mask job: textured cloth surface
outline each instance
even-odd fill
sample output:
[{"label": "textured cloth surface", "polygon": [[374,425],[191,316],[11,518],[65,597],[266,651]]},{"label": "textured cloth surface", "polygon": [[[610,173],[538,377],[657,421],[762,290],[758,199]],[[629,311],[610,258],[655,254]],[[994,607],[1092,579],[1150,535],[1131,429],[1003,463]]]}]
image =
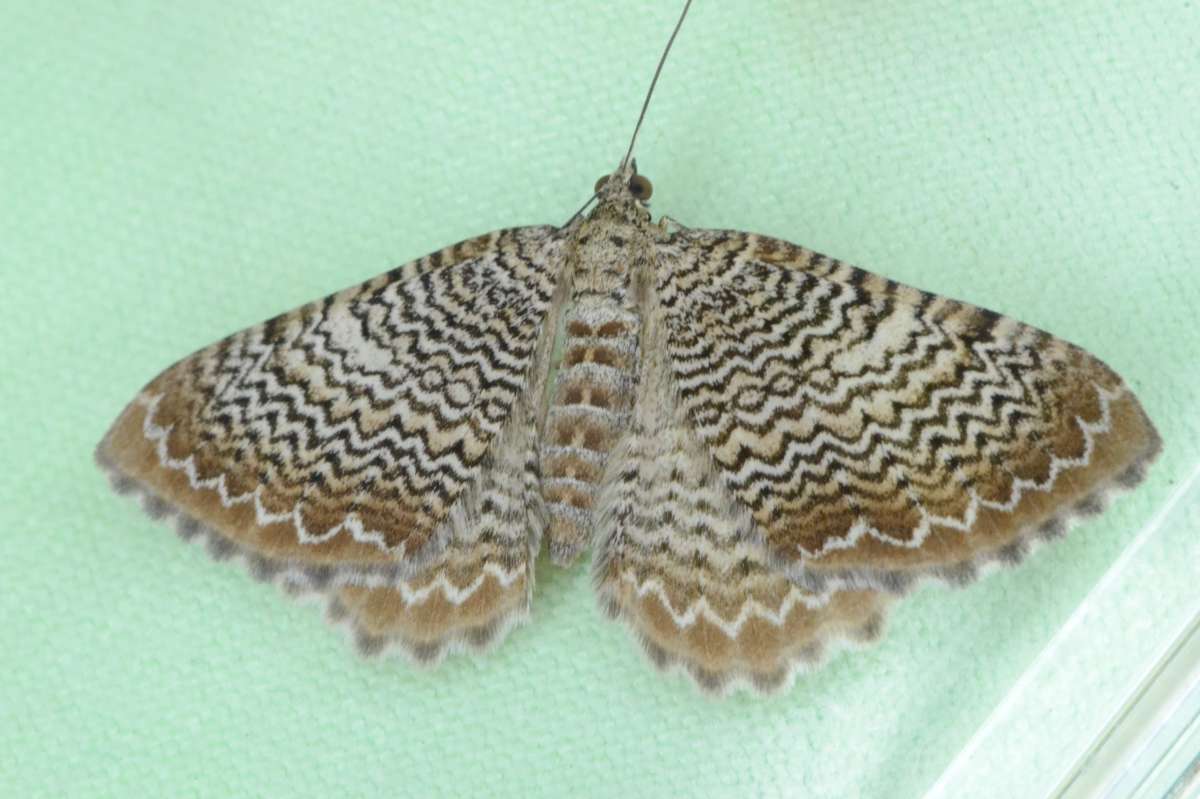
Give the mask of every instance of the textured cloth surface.
[{"label": "textured cloth surface", "polygon": [[[897,606],[880,645],[840,656],[782,698],[707,700],[683,679],[659,677],[620,627],[599,618],[586,571],[539,565],[534,621],[484,660],[457,659],[430,673],[397,661],[363,661],[308,608],[191,548],[109,491],[90,451],[123,404],[164,365],[227,333],[465,237],[507,225],[564,222],[619,159],[678,3],[462,3],[238,3],[91,3],[67,13],[37,4],[8,4],[0,16],[0,269],[5,287],[0,324],[0,619],[0,784],[14,796],[273,795],[918,796],[954,761],[966,794],[988,796],[1002,775],[1012,795],[1038,795],[1086,742],[1102,712],[1077,713],[1047,729],[1035,707],[1011,722],[1010,749],[967,764],[956,759],[1106,572],[1144,535],[1142,571],[1109,604],[1134,620],[1101,660],[1064,660],[1059,705],[1105,708],[1194,603],[1200,538],[1152,526],[1156,512],[1197,466],[1200,308],[1200,17],[1193,6],[1152,2],[1044,3],[844,2],[696,3],[659,84],[636,155],[656,189],[652,209],[689,225],[754,230],[792,240],[911,284],[1008,313],[1086,346],[1133,385],[1166,442],[1145,486],[1015,570],[995,574],[963,591],[928,586]],[[1081,627],[1112,636],[1103,614]]]}]

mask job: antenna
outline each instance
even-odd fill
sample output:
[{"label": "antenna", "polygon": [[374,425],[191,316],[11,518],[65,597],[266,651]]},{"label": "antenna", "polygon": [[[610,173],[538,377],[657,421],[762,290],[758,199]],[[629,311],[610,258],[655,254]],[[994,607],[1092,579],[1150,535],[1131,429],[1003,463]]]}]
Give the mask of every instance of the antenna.
[{"label": "antenna", "polygon": [[[644,101],[627,151],[619,166],[618,171],[623,170],[631,158],[638,134],[659,77],[674,41],[690,8],[692,0],[686,0],[684,7],[663,51],[658,63]],[[584,204],[562,227],[566,228],[584,213],[589,206],[601,195],[597,190]]]},{"label": "antenna", "polygon": [[628,163],[632,154],[636,140],[656,84],[675,39],[689,10],[692,0],[686,0],[684,7],[660,58],[640,112],[628,149],[620,165],[620,169],[624,168]]},{"label": "antenna", "polygon": [[576,213],[565,223],[561,226],[564,228],[568,227],[573,222],[582,215],[591,204],[594,201],[601,195],[598,191],[592,195]]}]

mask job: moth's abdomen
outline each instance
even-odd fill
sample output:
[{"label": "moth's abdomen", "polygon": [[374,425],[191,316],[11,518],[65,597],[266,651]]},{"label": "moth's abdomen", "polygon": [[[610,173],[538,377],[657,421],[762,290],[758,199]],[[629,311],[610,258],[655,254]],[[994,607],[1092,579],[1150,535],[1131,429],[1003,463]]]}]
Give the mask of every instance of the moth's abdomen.
[{"label": "moth's abdomen", "polygon": [[541,456],[543,496],[549,517],[547,533],[552,560],[561,565],[568,565],[591,538],[595,500],[610,452],[630,423],[637,374],[639,317],[609,297],[585,297],[567,314],[564,346],[545,427]]}]

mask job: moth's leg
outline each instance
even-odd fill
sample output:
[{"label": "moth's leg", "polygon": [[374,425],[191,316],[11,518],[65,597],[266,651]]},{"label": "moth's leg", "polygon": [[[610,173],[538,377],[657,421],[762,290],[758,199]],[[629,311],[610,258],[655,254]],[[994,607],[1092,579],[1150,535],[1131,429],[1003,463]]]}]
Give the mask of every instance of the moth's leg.
[{"label": "moth's leg", "polygon": [[662,215],[658,221],[657,225],[663,233],[670,234],[678,231],[684,229],[684,225],[668,215]]}]

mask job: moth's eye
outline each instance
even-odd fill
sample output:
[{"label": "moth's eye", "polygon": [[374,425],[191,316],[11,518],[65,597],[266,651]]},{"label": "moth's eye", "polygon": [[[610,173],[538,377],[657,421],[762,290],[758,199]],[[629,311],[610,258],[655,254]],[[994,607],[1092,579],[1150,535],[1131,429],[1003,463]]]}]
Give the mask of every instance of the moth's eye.
[{"label": "moth's eye", "polygon": [[635,174],[630,180],[629,185],[629,189],[635,198],[644,201],[650,198],[653,190],[651,182],[643,176]]},{"label": "moth's eye", "polygon": [[606,175],[599,178],[596,182],[594,186],[594,192],[599,193],[604,185],[607,181],[609,176]]}]

